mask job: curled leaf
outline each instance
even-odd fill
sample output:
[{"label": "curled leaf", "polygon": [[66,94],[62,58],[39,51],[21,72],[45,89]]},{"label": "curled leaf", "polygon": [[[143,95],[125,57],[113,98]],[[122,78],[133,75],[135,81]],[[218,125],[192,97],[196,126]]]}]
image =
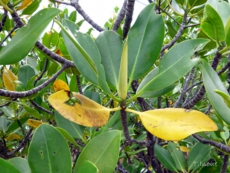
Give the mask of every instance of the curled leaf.
[{"label": "curled leaf", "polygon": [[218,130],[218,128],[216,124],[207,116],[201,112],[194,110],[188,110],[180,108],[167,108],[165,109],[159,109],[142,112],[139,112],[128,109],[126,109],[126,111],[131,112],[138,114],[143,124],[148,131],[154,135],[162,139],[167,140],[171,140],[176,141],[181,140],[185,138],[194,133],[204,131],[214,131]]},{"label": "curled leaf", "polygon": [[[61,90],[49,96],[48,100],[51,105],[65,118],[78,124],[90,127],[95,127],[102,126],[106,124],[109,118],[109,115],[111,110],[108,108],[104,107],[88,98],[80,94],[73,92],[71,93],[68,91]],[[69,103],[68,105],[68,101],[71,101],[75,103]],[[72,93],[74,100],[70,96]]]},{"label": "curled leaf", "polygon": [[15,91],[15,88],[17,84],[14,82],[18,80],[17,76],[14,75],[11,71],[6,68],[5,68],[3,72],[3,82],[6,89],[11,91]]},{"label": "curled leaf", "polygon": [[62,90],[70,91],[70,89],[68,85],[62,80],[59,79],[55,81],[53,85],[55,92]]}]

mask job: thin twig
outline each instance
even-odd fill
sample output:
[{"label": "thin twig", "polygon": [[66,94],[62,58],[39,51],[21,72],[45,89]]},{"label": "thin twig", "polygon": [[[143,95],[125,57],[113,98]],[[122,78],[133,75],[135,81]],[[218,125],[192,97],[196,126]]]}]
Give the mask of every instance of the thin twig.
[{"label": "thin twig", "polygon": [[86,13],[79,4],[78,1],[79,0],[71,0],[71,6],[73,6],[79,14],[81,14],[82,17],[90,24],[91,24],[91,26],[100,32],[104,31],[104,29],[92,20]]},{"label": "thin twig", "polygon": [[54,113],[46,109],[39,105],[34,101],[33,100],[29,100],[33,106],[49,114],[54,115]]},{"label": "thin twig", "polygon": [[224,155],[224,158],[222,164],[221,172],[219,173],[226,173],[227,171],[228,164],[229,156],[230,155]]},{"label": "thin twig", "polygon": [[3,18],[2,16],[2,21],[0,23],[0,32],[1,32],[5,24],[7,18],[7,14],[8,12],[4,7],[3,11],[4,9]]},{"label": "thin twig", "polygon": [[43,76],[47,69],[49,61],[50,60],[46,59],[44,66],[40,74],[36,79],[34,82],[34,86],[36,86],[36,84]]}]

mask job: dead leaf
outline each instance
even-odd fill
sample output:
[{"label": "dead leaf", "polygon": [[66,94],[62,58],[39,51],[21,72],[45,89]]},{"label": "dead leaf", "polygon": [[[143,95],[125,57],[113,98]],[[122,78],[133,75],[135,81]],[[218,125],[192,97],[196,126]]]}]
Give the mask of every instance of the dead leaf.
[{"label": "dead leaf", "polygon": [[62,90],[70,91],[70,89],[68,85],[62,80],[59,79],[57,80],[53,83],[53,85],[55,92]]},{"label": "dead leaf", "polygon": [[21,140],[22,139],[20,135],[14,133],[10,133],[5,139],[8,141],[13,140]]},{"label": "dead leaf", "polygon": [[11,91],[15,91],[15,88],[17,84],[14,82],[18,80],[17,76],[14,75],[11,71],[6,68],[4,68],[3,73],[3,82],[6,89]]},{"label": "dead leaf", "polygon": [[44,123],[44,122],[32,119],[28,119],[27,122],[27,124],[31,126],[32,127],[36,128],[40,125]]},{"label": "dead leaf", "polygon": [[110,113],[111,109],[104,107],[88,98],[83,95],[76,93],[77,92],[72,92],[73,97],[79,100],[72,105],[68,105],[66,102],[71,99],[70,98],[71,93],[68,91],[61,90],[49,96],[48,100],[51,105],[64,117],[69,120],[81,125],[91,127],[95,127],[102,126],[106,124],[109,118]]},{"label": "dead leaf", "polygon": [[181,140],[185,138],[194,133],[204,131],[214,131],[218,130],[218,128],[216,124],[206,115],[201,112],[194,110],[188,110],[180,108],[168,108],[164,109],[159,109],[142,112],[138,112],[133,110],[127,109],[126,110],[127,112],[131,112],[139,115],[142,122],[145,127],[149,132],[158,137],[165,140],[169,140],[176,141]]},{"label": "dead leaf", "polygon": [[17,10],[21,10],[29,6],[33,1],[34,0],[24,0],[20,7],[17,8]]}]

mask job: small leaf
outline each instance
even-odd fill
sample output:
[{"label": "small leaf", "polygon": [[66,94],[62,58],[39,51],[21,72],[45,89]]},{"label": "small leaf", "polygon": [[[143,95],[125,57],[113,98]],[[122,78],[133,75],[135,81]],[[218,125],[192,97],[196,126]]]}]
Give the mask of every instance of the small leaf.
[{"label": "small leaf", "polygon": [[222,20],[219,15],[213,7],[208,4],[205,7],[204,11],[204,15],[202,20],[201,23],[201,27],[204,32],[212,39],[216,40],[217,42],[220,41],[224,41],[225,39],[225,31],[224,26]]},{"label": "small leaf", "polygon": [[225,102],[228,107],[230,108],[230,98],[229,94],[226,93],[222,91],[218,90],[214,90],[214,92],[215,92],[221,96]]},{"label": "small leaf", "polygon": [[34,0],[24,0],[20,7],[17,8],[17,10],[20,10],[25,8],[30,5],[33,1]]},{"label": "small leaf", "polygon": [[16,34],[12,39],[8,45],[1,50],[0,59],[0,64],[4,65],[9,64],[13,64],[18,62],[24,58],[26,57],[26,56],[33,47],[35,43],[38,39],[40,35],[43,31],[48,25],[51,20],[60,12],[60,10],[55,8],[48,8],[40,11],[31,17],[27,25],[27,26],[20,28],[18,32]]},{"label": "small leaf", "polygon": [[72,93],[73,97],[77,99],[78,101],[72,105],[69,105],[64,102],[66,102],[71,99],[70,94],[71,93],[66,91],[62,90],[61,90],[49,96],[48,100],[53,107],[63,116],[67,119],[81,125],[92,127],[102,126],[105,125],[108,120],[110,113],[110,109],[107,108],[102,106],[95,102],[80,94],[74,92]]},{"label": "small leaf", "polygon": [[120,68],[118,80],[118,84],[117,88],[118,94],[119,97],[124,100],[125,98],[126,100],[127,92],[127,81],[128,77],[127,79],[128,65],[128,47],[127,42],[125,42],[122,53],[121,61],[120,66]]},{"label": "small leaf", "polygon": [[85,161],[89,161],[91,162],[98,168],[99,172],[104,173],[110,173],[114,172],[116,165],[118,161],[121,135],[120,131],[116,130],[111,130],[113,131],[106,132],[99,135],[95,137],[86,145],[79,156],[75,166],[74,169],[73,173],[77,173],[81,167],[81,166]]},{"label": "small leaf", "polygon": [[68,85],[62,80],[59,79],[55,81],[53,85],[55,93],[56,92],[62,90],[70,91],[70,89]]},{"label": "small leaf", "polygon": [[216,124],[207,116],[201,112],[194,110],[188,110],[180,108],[168,108],[164,109],[159,109],[142,112],[138,112],[133,110],[127,109],[125,110],[128,112],[132,112],[138,114],[143,124],[148,131],[154,135],[162,139],[167,140],[171,140],[176,141],[181,140],[185,138],[194,133],[204,131],[214,131],[218,130],[218,128]]},{"label": "small leaf", "polygon": [[23,138],[21,136],[15,133],[10,133],[5,139],[9,141],[12,140],[20,140]]},{"label": "small leaf", "polygon": [[6,68],[4,68],[3,73],[3,82],[6,89],[11,91],[15,91],[15,87],[18,85],[14,82],[18,80],[17,76],[14,75],[11,71]]},{"label": "small leaf", "polygon": [[32,119],[28,119],[27,122],[27,124],[31,126],[32,127],[36,128],[42,124],[44,123],[44,122]]}]

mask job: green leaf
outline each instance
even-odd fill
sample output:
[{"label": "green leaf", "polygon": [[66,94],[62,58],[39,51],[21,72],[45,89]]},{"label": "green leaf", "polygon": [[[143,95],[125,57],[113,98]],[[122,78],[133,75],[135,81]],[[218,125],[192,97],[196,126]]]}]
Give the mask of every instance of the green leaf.
[{"label": "green leaf", "polygon": [[42,118],[41,114],[34,108],[32,108],[24,104],[23,105],[23,106],[26,112],[30,114],[32,117],[40,119]]},{"label": "green leaf", "polygon": [[23,10],[22,14],[25,15],[30,15],[34,13],[38,8],[42,0],[35,0],[24,10]]},{"label": "green leaf", "polygon": [[[148,72],[151,68],[158,57],[161,49],[164,37],[164,23],[161,15],[156,14],[154,8],[155,8],[154,3],[152,3],[144,8],[138,17],[132,28],[130,30],[128,36],[128,70],[129,86],[133,80],[139,78]],[[154,34],[154,37],[150,36]]]},{"label": "green leaf", "polygon": [[159,65],[159,70],[156,68],[151,71],[142,81],[139,86],[137,90],[137,96],[142,96],[142,93],[149,92],[156,90],[162,89],[172,84],[181,78],[187,73],[191,70],[191,68],[195,66],[199,60],[199,58],[190,58],[194,53],[196,51],[200,49],[207,43],[207,39],[192,39],[194,40],[190,40],[184,41],[176,45],[167,52],[162,58]]},{"label": "green leaf", "polygon": [[59,42],[59,33],[53,29],[51,30],[53,31],[46,32],[42,38],[42,41],[43,45],[50,49],[56,46],[57,46],[57,45]]},{"label": "green leaf", "polygon": [[31,173],[30,166],[29,168],[28,160],[25,159],[20,157],[14,157],[14,158],[7,160],[16,167],[20,172],[21,173]]},{"label": "green leaf", "polygon": [[201,143],[197,143],[190,151],[188,157],[188,169],[189,171],[194,170],[194,171],[201,167],[202,165],[203,164],[207,162],[210,158],[210,154],[211,148],[209,145],[206,145]]},{"label": "green leaf", "polygon": [[220,95],[216,93],[215,92],[216,89],[226,93],[227,95],[228,93],[225,87],[217,74],[209,64],[204,60],[202,62],[202,73],[204,85],[207,93],[207,95],[213,107],[218,114],[225,122],[229,124],[230,122],[230,110]]},{"label": "green leaf", "polygon": [[73,173],[77,173],[82,164],[86,161],[90,161],[91,162],[98,168],[99,172],[107,173],[114,172],[119,156],[119,151],[121,134],[119,130],[115,130],[107,132],[101,134],[97,136],[91,140],[90,141],[82,151],[77,161]]},{"label": "green leaf", "polygon": [[77,12],[76,11],[72,11],[70,14],[69,19],[70,21],[75,22],[76,22],[77,16]]},{"label": "green leaf", "polygon": [[8,162],[8,161],[1,158],[0,159],[0,164],[1,172],[4,173],[20,173],[18,169],[13,166],[14,165]]},{"label": "green leaf", "polygon": [[0,131],[4,132],[2,133],[5,134],[8,129],[9,125],[11,121],[8,119],[6,119],[8,118],[4,116],[0,116]]},{"label": "green leaf", "polygon": [[93,165],[93,163],[89,161],[86,161],[81,164],[83,165],[80,165],[80,167],[78,171],[76,172],[79,173],[99,173],[99,171],[95,165],[94,163]]},{"label": "green leaf", "polygon": [[219,90],[214,90],[214,92],[215,92],[221,96],[228,107],[230,108],[230,95],[226,93]]},{"label": "green leaf", "polygon": [[19,30],[7,46],[2,49],[0,56],[0,64],[4,65],[9,64],[13,64],[18,62],[24,58],[26,57],[26,56],[33,47],[35,43],[38,39],[40,35],[43,31],[48,25],[51,20],[60,12],[60,10],[55,8],[49,8],[39,11],[36,15],[32,16],[27,25],[27,26],[20,28]]},{"label": "green leaf", "polygon": [[22,82],[24,84],[25,88],[29,82],[31,78],[35,76],[35,72],[33,68],[29,65],[25,65],[21,67],[18,72],[18,80]]},{"label": "green leaf", "polygon": [[225,39],[225,31],[224,26],[222,20],[217,12],[213,7],[208,4],[205,7],[204,11],[204,15],[202,20],[201,23],[201,27],[205,34],[211,38],[212,39],[216,40],[217,42],[226,40]]},{"label": "green leaf", "polygon": [[207,2],[207,0],[188,0],[188,3],[191,9],[191,7],[199,6]]},{"label": "green leaf", "polygon": [[55,119],[59,127],[60,127],[66,130],[73,138],[78,139],[78,138],[83,139],[84,127],[73,122],[67,119],[62,116],[56,111],[55,112]]},{"label": "green leaf", "polygon": [[122,50],[122,40],[120,36],[116,33],[112,31],[104,31],[97,37],[96,42],[102,58],[101,62],[103,65],[105,70],[106,80],[110,87],[114,89],[117,87],[119,71],[120,66],[120,62]]},{"label": "green leaf", "polygon": [[208,2],[207,3],[213,7],[217,12],[221,18],[223,22],[224,26],[226,26],[226,24],[230,15],[230,5],[229,3],[224,1],[225,0],[216,1],[218,0],[208,0]]},{"label": "green leaf", "polygon": [[186,161],[184,156],[181,150],[177,148],[176,149],[176,145],[174,143],[170,142],[168,144],[168,149],[171,154],[172,157],[178,170],[182,171],[183,172],[185,171],[186,165]]},{"label": "green leaf", "polygon": [[174,161],[172,157],[168,151],[157,144],[155,144],[154,147],[154,152],[159,161],[168,169],[172,171],[178,172]]},{"label": "green leaf", "polygon": [[49,173],[53,172],[58,173],[70,173],[72,172],[71,167],[72,162],[71,161],[71,157],[68,145],[61,133],[53,127],[49,125],[45,124],[41,124],[36,130],[31,141],[28,154],[28,161],[31,169],[33,173]]}]

